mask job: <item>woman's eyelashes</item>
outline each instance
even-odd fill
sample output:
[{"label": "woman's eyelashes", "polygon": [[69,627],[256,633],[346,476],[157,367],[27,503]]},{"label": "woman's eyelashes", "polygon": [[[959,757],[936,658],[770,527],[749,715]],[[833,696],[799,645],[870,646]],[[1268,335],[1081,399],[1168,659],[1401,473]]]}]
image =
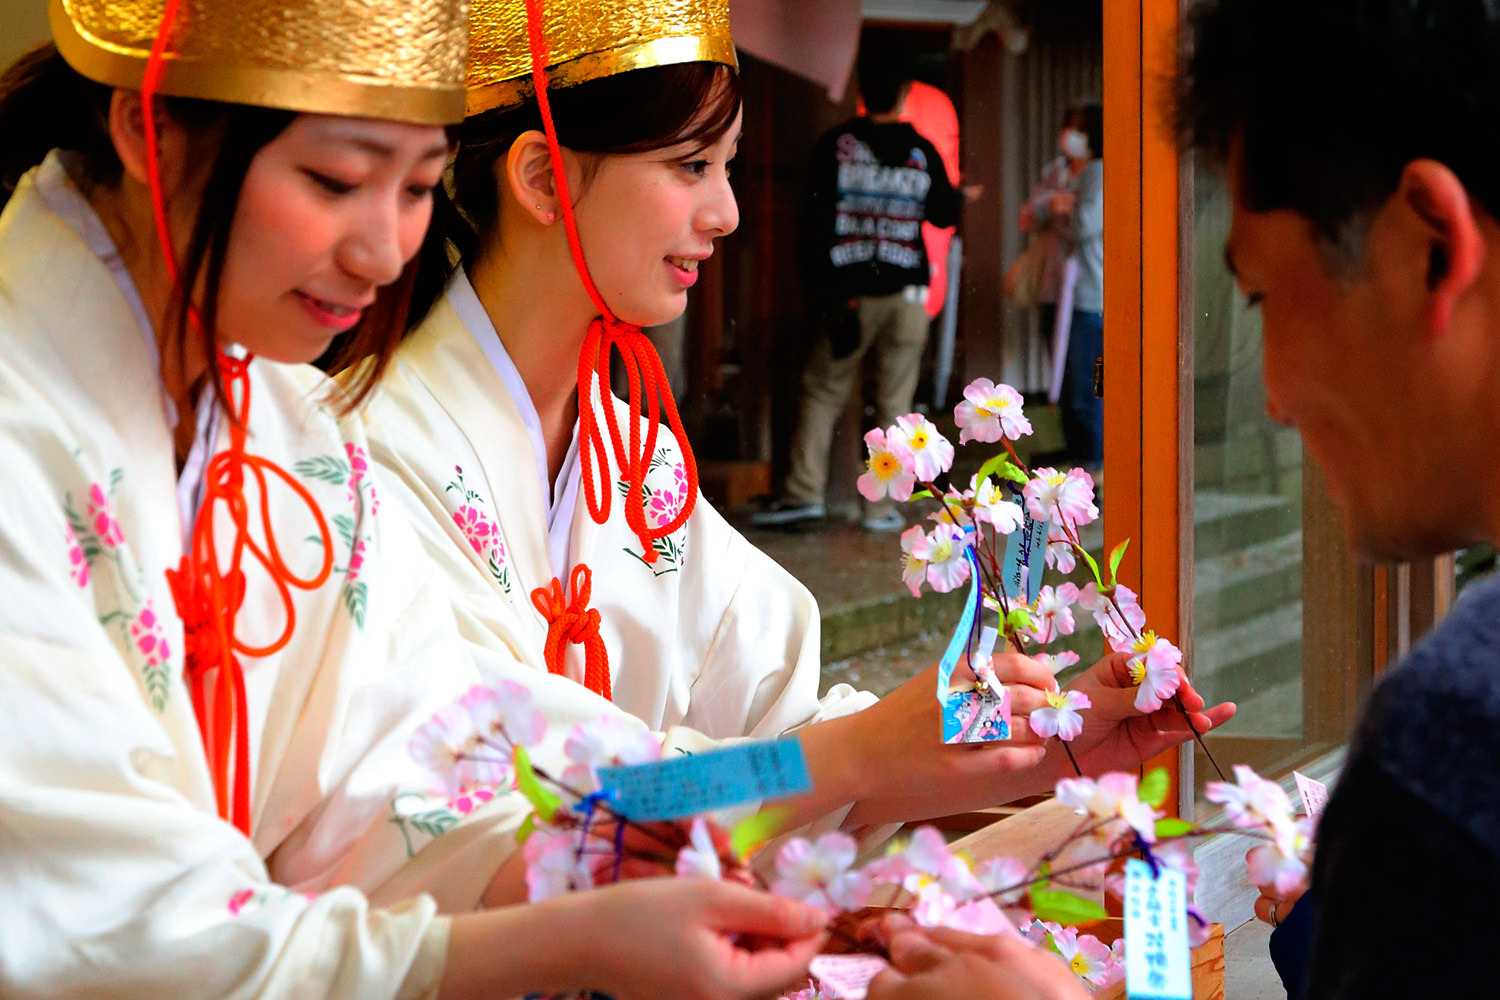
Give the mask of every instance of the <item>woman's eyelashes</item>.
[{"label": "woman's eyelashes", "polygon": [[357,182],[346,181],[310,168],[303,168],[302,172],[326,193],[335,196],[342,196],[353,192],[358,186]]}]

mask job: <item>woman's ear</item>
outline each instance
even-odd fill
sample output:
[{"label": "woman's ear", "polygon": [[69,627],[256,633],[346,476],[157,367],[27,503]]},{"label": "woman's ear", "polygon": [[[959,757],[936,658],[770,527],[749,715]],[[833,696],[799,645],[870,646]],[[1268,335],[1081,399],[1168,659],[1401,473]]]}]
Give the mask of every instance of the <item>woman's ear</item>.
[{"label": "woman's ear", "polygon": [[116,88],[112,94],[108,116],[109,131],[114,147],[127,175],[142,185],[149,184],[148,160],[146,150],[145,118],[140,93],[136,91]]},{"label": "woman's ear", "polygon": [[549,225],[556,221],[559,211],[557,187],[549,150],[545,136],[542,132],[531,130],[521,134],[512,145],[503,163],[502,179],[524,213],[543,225]]}]

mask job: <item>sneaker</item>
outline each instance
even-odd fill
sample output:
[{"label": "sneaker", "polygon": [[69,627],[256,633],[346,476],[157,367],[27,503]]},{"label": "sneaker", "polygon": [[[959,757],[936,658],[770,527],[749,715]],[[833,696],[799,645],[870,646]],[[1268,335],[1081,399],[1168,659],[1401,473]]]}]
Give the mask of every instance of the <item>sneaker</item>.
[{"label": "sneaker", "polygon": [[864,530],[872,532],[899,532],[906,528],[905,518],[896,510],[889,510],[864,517],[861,523]]},{"label": "sneaker", "polygon": [[754,526],[780,526],[824,518],[826,513],[824,505],[820,503],[810,504],[784,500],[774,500],[763,509],[752,513],[750,520]]}]

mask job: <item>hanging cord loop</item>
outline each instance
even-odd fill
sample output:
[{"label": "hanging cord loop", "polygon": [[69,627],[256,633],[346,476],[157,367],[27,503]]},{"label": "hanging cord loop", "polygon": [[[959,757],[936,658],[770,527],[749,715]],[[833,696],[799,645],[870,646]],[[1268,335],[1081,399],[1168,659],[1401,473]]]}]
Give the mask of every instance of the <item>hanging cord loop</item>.
[{"label": "hanging cord loop", "polygon": [[548,586],[535,588],[531,596],[533,604],[548,624],[544,656],[550,674],[563,674],[566,645],[570,643],[583,645],[585,652],[585,687],[608,700],[612,700],[612,689],[607,650],[599,631],[602,620],[599,611],[588,607],[591,594],[591,570],[585,563],[575,566],[570,577],[571,596],[565,600],[562,581],[555,577]]}]

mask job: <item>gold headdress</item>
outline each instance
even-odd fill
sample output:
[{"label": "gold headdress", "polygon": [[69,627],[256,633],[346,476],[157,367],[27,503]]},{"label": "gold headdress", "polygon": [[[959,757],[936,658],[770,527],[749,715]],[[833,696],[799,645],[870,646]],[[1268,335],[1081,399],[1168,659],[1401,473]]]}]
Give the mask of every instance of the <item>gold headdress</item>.
[{"label": "gold headdress", "polygon": [[[545,4],[543,31],[548,52],[547,85],[554,89],[641,68],[698,61],[717,62],[737,68],[727,0],[554,0]],[[467,113],[471,115],[496,108],[515,105],[534,96],[525,0],[474,0],[469,45]]]},{"label": "gold headdress", "polygon": [[[467,0],[184,0],[172,23],[158,93],[280,108],[296,111],[367,117],[424,124],[445,124],[463,117],[463,77],[467,32]],[[111,86],[139,89],[151,50],[162,24],[167,0],[50,0],[51,28],[58,49],[71,66],[86,77]]]}]

